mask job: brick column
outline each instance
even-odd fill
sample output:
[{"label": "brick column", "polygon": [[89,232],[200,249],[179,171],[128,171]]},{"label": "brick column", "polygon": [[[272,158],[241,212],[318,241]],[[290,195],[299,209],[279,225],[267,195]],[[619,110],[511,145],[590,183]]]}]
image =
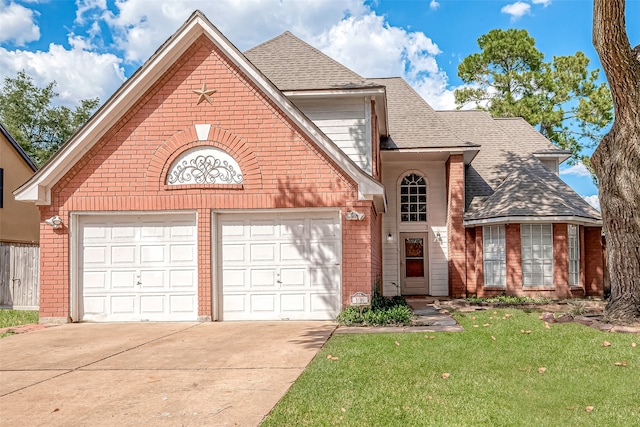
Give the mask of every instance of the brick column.
[{"label": "brick column", "polygon": [[505,224],[505,231],[506,257],[506,293],[509,295],[522,295],[522,266],[521,241],[520,224]]},{"label": "brick column", "polygon": [[603,252],[601,232],[601,227],[584,227],[585,281],[585,294],[588,296],[604,296],[604,275]]},{"label": "brick column", "polygon": [[464,171],[463,156],[460,154],[450,156],[446,164],[447,174],[447,218],[448,240],[448,258],[449,288],[450,296],[455,297],[466,297],[465,237],[465,233],[463,224],[464,204]]},{"label": "brick column", "polygon": [[568,259],[569,255],[568,248],[568,225],[565,223],[557,223],[553,225],[553,260],[554,278],[553,282],[557,298],[571,298],[572,295],[569,286],[569,274]]},{"label": "brick column", "polygon": [[476,244],[477,234],[477,230],[482,233],[481,227],[475,228],[465,228],[466,264],[466,279],[467,277],[466,289],[467,295],[472,295],[477,294],[477,283],[478,273],[476,260],[478,255]]}]

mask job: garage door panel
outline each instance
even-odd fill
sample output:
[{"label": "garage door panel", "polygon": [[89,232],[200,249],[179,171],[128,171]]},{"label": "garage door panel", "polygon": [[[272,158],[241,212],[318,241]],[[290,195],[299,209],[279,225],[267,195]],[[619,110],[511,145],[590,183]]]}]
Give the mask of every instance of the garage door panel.
[{"label": "garage door panel", "polygon": [[107,290],[107,271],[93,271],[91,272],[84,272],[83,277],[83,281],[85,289],[86,288],[100,290]]},{"label": "garage door panel", "polygon": [[124,314],[131,315],[136,312],[136,295],[111,295],[109,299],[110,307],[110,312],[114,314]]},{"label": "garage door panel", "polygon": [[305,303],[308,296],[304,293],[300,293],[298,294],[281,294],[280,299],[280,306],[283,307],[282,312],[286,314],[298,313],[303,316],[306,310],[306,305]]},{"label": "garage door panel", "polygon": [[191,269],[187,270],[169,270],[169,288],[173,289],[186,288],[192,288],[194,283],[196,283],[196,272]]},{"label": "garage door panel", "polygon": [[160,314],[165,312],[165,301],[166,297],[162,295],[144,295],[140,297],[140,309],[141,313],[148,314]]},{"label": "garage door panel", "polygon": [[[267,320],[290,319],[294,320],[333,319],[338,313],[341,295],[340,276],[341,246],[340,217],[338,212],[331,214],[324,213],[290,214],[261,214],[262,218],[255,219],[255,215],[218,215],[218,232],[220,237],[223,320]],[[324,297],[313,297],[314,292]],[[317,299],[327,298],[327,303]],[[318,300],[312,306],[312,298]]]},{"label": "garage door panel", "polygon": [[140,272],[140,286],[144,292],[148,289],[156,291],[160,289],[168,288],[166,281],[166,270],[144,270]]},{"label": "garage door panel", "polygon": [[137,262],[136,255],[136,246],[111,246],[111,264],[134,264]]},{"label": "garage door panel", "polygon": [[244,288],[245,284],[245,276],[246,270],[242,269],[243,270],[224,269],[222,273],[222,278],[225,288]]},{"label": "garage door panel", "polygon": [[115,271],[111,271],[110,278],[110,284],[109,288],[114,291],[130,291],[134,290],[137,282],[137,270],[119,270]]},{"label": "garage door panel", "polygon": [[291,287],[296,288],[305,287],[306,283],[305,277],[306,278],[307,268],[280,268],[280,279],[282,288],[287,288]]},{"label": "garage door panel", "polygon": [[177,245],[175,244],[170,246],[170,263],[190,263],[195,262],[195,254],[196,250],[193,245]]},{"label": "garage door panel", "polygon": [[276,305],[276,294],[249,294],[250,308],[251,312],[262,312],[273,313],[275,309]]},{"label": "garage door panel", "polygon": [[250,272],[250,277],[251,279],[250,284],[252,288],[261,288],[268,287],[272,288],[276,286],[276,269],[252,269]]},{"label": "garage door panel", "polygon": [[277,228],[276,221],[272,220],[267,220],[259,221],[255,220],[250,222],[249,229],[249,236],[256,238],[275,237]]},{"label": "garage door panel", "polygon": [[195,297],[191,295],[172,295],[169,297],[170,311],[172,313],[184,313],[188,314],[192,313],[196,310],[197,306],[197,302]]},{"label": "garage door panel", "polygon": [[152,215],[110,215],[80,217],[80,242],[82,249],[80,260],[80,290],[82,319],[94,321],[185,320],[197,320],[197,238],[195,214],[156,214]]},{"label": "garage door panel", "polygon": [[238,244],[234,245],[228,244],[224,246],[223,257],[223,262],[228,263],[242,263],[246,261],[247,257],[245,256],[245,252],[246,248],[244,244]]},{"label": "garage door panel", "polygon": [[90,247],[85,247],[83,253],[83,259],[85,264],[96,264],[100,265],[104,264],[107,260],[107,254],[109,250],[106,246]]},{"label": "garage door panel", "polygon": [[140,261],[144,264],[149,263],[164,263],[166,258],[165,253],[165,245],[141,245]]},{"label": "garage door panel", "polygon": [[304,239],[308,237],[306,220],[303,218],[298,218],[296,219],[282,219],[280,227],[280,236],[289,238],[298,239]]},{"label": "garage door panel", "polygon": [[287,262],[306,262],[309,258],[308,250],[306,248],[306,243],[280,243],[280,261]]},{"label": "garage door panel", "polygon": [[336,223],[334,219],[330,218],[322,218],[318,219],[311,219],[310,229],[311,239],[329,239],[333,238],[340,237],[340,229],[339,224]]},{"label": "garage door panel", "polygon": [[311,268],[310,271],[311,278],[310,283],[310,288],[316,290],[335,290],[339,289],[340,279],[340,269],[336,266],[326,266],[328,267],[316,268]]}]

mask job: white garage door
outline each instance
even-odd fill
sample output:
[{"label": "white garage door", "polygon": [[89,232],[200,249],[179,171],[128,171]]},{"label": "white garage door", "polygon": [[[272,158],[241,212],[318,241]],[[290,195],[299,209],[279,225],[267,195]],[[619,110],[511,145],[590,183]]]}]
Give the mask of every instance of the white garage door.
[{"label": "white garage door", "polygon": [[324,213],[229,215],[219,215],[218,232],[220,237],[223,298],[223,320],[317,320],[334,319],[341,306],[341,230],[339,213]]},{"label": "white garage door", "polygon": [[79,222],[80,260],[79,289],[82,321],[197,321],[197,235],[195,214],[155,214],[151,215],[110,215],[81,217]]}]

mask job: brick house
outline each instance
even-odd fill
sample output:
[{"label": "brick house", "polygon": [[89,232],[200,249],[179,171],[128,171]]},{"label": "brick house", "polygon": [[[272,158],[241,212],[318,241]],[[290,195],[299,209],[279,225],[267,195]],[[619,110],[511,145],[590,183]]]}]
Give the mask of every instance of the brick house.
[{"label": "brick house", "polygon": [[[100,109],[86,125],[35,176],[16,191],[17,198],[41,205],[41,322],[93,321],[333,319],[356,291],[370,292],[376,283],[385,295],[465,296],[496,293],[543,294],[559,297],[602,294],[602,255],[599,214],[558,178],[558,164],[569,155],[557,149],[520,119],[495,120],[482,112],[436,112],[400,78],[365,79],[287,32],[242,54],[201,13],[197,11]],[[59,217],[57,227],[44,222]]]}]

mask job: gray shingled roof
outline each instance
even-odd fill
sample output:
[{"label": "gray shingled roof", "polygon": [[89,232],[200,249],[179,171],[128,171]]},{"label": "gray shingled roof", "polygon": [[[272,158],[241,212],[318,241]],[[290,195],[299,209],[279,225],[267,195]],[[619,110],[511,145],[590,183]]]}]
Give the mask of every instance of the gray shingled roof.
[{"label": "gray shingled roof", "polygon": [[494,122],[504,130],[512,139],[516,139],[522,147],[532,147],[532,152],[536,154],[563,154],[570,156],[571,152],[566,150],[561,149],[552,143],[539,132],[530,125],[527,121],[520,117],[515,118],[494,118]]},{"label": "gray shingled roof", "polygon": [[386,87],[388,120],[389,126],[389,137],[381,140],[381,149],[416,148],[473,146],[456,135],[438,116],[428,103],[403,79],[399,77],[392,78],[377,78],[368,80]]},{"label": "gray shingled roof", "polygon": [[371,87],[376,85],[324,54],[287,31],[278,36],[244,52],[245,56],[281,91],[332,89],[343,89]]},{"label": "gray shingled roof", "polygon": [[554,147],[546,138],[533,135],[529,130],[538,133],[521,119],[493,119],[488,113],[476,110],[470,111],[445,111],[436,113],[461,139],[482,145],[480,151],[466,170],[466,207],[465,220],[476,220],[514,216],[562,216],[579,217],[597,220],[601,218],[599,213],[594,209],[557,176],[546,168],[533,154],[543,151],[563,152]]}]

